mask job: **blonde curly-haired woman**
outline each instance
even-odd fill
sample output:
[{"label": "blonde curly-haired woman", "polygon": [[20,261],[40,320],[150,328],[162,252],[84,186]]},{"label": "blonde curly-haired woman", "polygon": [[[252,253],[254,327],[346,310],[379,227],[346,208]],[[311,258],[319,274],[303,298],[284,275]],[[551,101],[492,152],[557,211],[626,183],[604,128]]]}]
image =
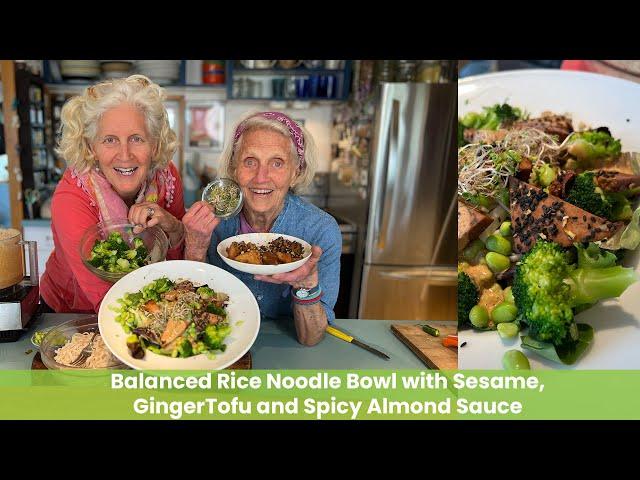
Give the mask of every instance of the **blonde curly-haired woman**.
[{"label": "blonde curly-haired woman", "polygon": [[83,264],[79,252],[79,242],[86,229],[100,222],[126,218],[132,223],[139,226],[134,233],[157,224],[167,235],[170,242],[167,259],[179,259],[183,257],[184,227],[181,220],[185,212],[181,178],[171,159],[177,147],[176,135],[170,128],[164,103],[164,90],[142,75],[134,75],[127,78],[102,82],[87,88],[82,94],[71,99],[64,106],[61,113],[62,127],[58,151],[67,163],[67,168],[54,193],[51,207],[54,250],[47,262],[40,287],[45,310],[58,312],[91,313],[98,311],[101,301],[111,285],[92,274]]}]

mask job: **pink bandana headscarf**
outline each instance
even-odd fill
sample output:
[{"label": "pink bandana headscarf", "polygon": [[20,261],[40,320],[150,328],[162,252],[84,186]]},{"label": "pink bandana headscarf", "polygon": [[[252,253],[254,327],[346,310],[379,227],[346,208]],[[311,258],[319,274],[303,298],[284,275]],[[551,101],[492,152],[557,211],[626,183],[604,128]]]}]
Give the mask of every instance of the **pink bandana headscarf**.
[{"label": "pink bandana headscarf", "polygon": [[[261,116],[268,119],[278,121],[288,127],[290,134],[295,146],[300,162],[300,170],[304,170],[306,163],[304,155],[304,136],[299,126],[288,116],[280,112],[260,112],[248,118],[251,118]],[[235,132],[233,141],[234,145],[245,130],[245,119],[237,128]]]}]

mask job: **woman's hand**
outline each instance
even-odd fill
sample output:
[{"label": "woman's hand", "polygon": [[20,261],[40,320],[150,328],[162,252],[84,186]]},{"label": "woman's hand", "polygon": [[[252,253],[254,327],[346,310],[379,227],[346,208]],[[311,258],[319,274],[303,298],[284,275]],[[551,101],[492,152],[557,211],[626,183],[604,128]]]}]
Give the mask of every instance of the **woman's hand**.
[{"label": "woman's hand", "polygon": [[290,285],[294,288],[314,288],[318,283],[318,275],[317,264],[322,254],[322,249],[318,246],[312,246],[312,254],[310,259],[302,266],[290,272],[272,275],[255,275],[254,279],[271,283],[281,284],[285,283]]},{"label": "woman's hand", "polygon": [[212,233],[221,221],[214,213],[214,207],[207,202],[203,201],[198,201],[193,204],[185,214],[182,220],[185,228],[185,259],[190,260],[204,261],[206,257],[206,253],[210,245]]},{"label": "woman's hand", "polygon": [[133,233],[137,234],[148,228],[158,225],[167,235],[172,246],[178,244],[182,238],[183,232],[183,227],[180,221],[167,211],[154,202],[141,202],[131,206],[128,213],[128,221],[134,225]]}]

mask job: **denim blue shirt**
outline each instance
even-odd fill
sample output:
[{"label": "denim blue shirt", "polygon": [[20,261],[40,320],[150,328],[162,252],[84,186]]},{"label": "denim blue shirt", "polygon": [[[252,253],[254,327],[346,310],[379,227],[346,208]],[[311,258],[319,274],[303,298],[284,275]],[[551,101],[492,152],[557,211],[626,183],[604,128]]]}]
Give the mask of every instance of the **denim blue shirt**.
[{"label": "denim blue shirt", "polygon": [[[340,276],[340,258],[342,246],[341,232],[336,221],[332,216],[310,203],[295,195],[288,194],[285,199],[284,207],[276,219],[270,232],[294,236],[304,240],[310,244],[319,246],[323,252],[318,263],[319,284],[323,293],[321,303],[326,312],[329,323],[333,323],[335,316],[333,309],[338,296]],[[220,222],[213,233],[206,261],[228,271],[245,283],[255,296],[263,319],[286,317],[293,318],[291,287],[287,284],[275,284],[255,280],[251,274],[235,270],[222,261],[217,252],[217,243],[240,233],[240,224],[239,215]]]}]

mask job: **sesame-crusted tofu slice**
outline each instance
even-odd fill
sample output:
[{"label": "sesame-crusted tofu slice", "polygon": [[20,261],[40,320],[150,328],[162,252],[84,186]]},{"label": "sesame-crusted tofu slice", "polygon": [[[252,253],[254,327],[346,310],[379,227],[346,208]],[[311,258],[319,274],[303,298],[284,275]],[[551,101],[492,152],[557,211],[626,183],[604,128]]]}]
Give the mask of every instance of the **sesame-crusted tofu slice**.
[{"label": "sesame-crusted tofu slice", "polygon": [[514,252],[524,253],[530,250],[539,238],[557,243],[564,247],[569,247],[575,242],[583,242],[603,240],[610,238],[623,226],[624,222],[612,222],[592,214],[555,196],[549,194],[534,186],[511,177],[509,182],[510,198],[510,211],[512,224]]}]

